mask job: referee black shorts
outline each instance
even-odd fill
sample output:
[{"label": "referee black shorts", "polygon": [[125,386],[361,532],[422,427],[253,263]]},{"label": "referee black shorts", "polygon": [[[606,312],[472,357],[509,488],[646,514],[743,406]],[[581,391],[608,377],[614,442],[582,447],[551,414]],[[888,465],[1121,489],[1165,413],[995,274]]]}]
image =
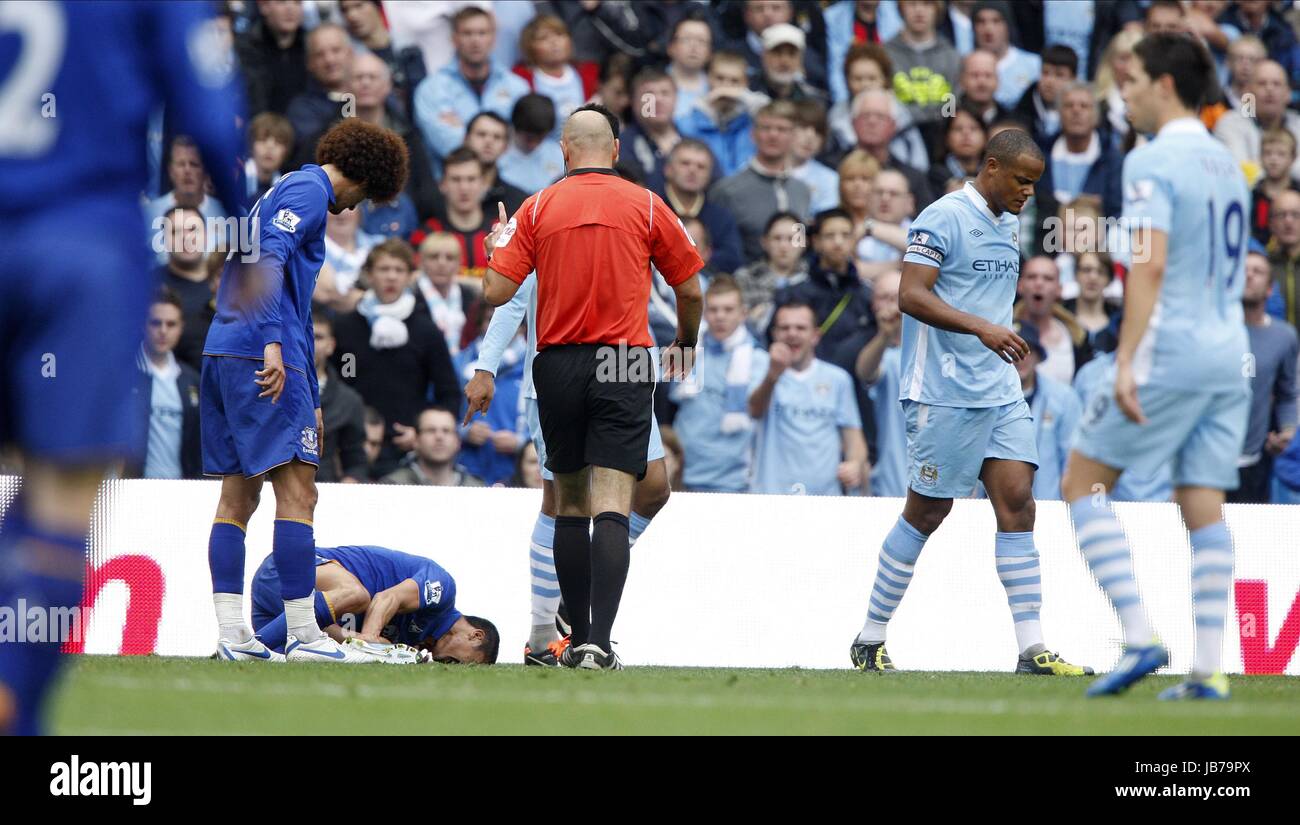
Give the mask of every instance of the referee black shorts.
[{"label": "referee black shorts", "polygon": [[546,468],[553,473],[572,473],[591,465],[629,472],[639,479],[645,475],[653,411],[653,397],[657,367],[648,348],[594,344],[552,346],[540,351],[533,361],[533,381],[537,396],[539,418],[547,454]]}]

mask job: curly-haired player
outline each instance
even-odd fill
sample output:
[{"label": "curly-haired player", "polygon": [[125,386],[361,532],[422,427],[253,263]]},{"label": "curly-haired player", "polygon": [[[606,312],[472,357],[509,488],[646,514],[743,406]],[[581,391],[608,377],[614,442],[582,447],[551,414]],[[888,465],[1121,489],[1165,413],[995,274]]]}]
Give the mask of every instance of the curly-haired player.
[{"label": "curly-haired player", "polygon": [[314,355],[311,297],[323,260],[326,210],[336,214],[366,199],[391,200],[405,185],[409,161],[404,141],[387,129],[353,119],[332,127],[317,143],[317,165],[310,164],[283,177],[256,202],[248,217],[259,241],[254,263],[229,257],[217,296],[217,312],[206,340],[200,390],[204,474],[223,477],[223,486],[210,538],[209,557],[222,658],[270,660],[269,652],[250,632],[243,617],[246,524],[257,507],[264,476],[270,475],[276,501],[273,547],[288,628],[286,655],[289,660],[362,661],[364,655],[343,647],[321,632],[315,619],[313,514],[317,496],[314,479],[321,452],[322,422]]}]

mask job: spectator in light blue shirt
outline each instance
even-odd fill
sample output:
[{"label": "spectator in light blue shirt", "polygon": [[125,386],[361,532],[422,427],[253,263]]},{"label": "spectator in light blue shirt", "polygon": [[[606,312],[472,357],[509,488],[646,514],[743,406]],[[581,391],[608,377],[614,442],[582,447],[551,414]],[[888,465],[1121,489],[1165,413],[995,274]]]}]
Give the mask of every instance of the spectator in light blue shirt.
[{"label": "spectator in light blue shirt", "polygon": [[454,16],[452,39],[456,54],[454,59],[419,83],[414,94],[415,121],[429,149],[435,175],[441,172],[441,159],[463,143],[468,122],[481,110],[493,111],[504,118],[509,117],[517,100],[529,92],[527,82],[503,65],[494,62],[492,56],[495,40],[495,23],[491,14],[476,7],[467,7]]},{"label": "spectator in light blue shirt", "polygon": [[563,152],[558,142],[550,136],[556,119],[554,102],[546,96],[530,93],[519,99],[512,114],[513,137],[508,149],[497,161],[498,174],[504,182],[530,194],[537,192],[564,175],[565,169]]},{"label": "spectator in light blue shirt", "polygon": [[1012,46],[1012,25],[1008,2],[979,2],[973,8],[971,16],[974,26],[976,48],[992,52],[997,58],[998,88],[994,99],[1002,106],[1009,109],[1016,106],[1025,92],[1038,78],[1041,72],[1041,58],[1037,55]]},{"label": "spectator in light blue shirt", "polygon": [[840,495],[847,491],[859,494],[869,483],[869,467],[852,380],[842,368],[813,357],[820,336],[812,305],[792,300],[777,309],[772,328],[773,342],[768,355],[758,351],[751,372],[748,412],[757,424],[754,476],[750,486],[751,492],[775,494]]},{"label": "spectator in light blue shirt", "polygon": [[684,483],[691,491],[744,492],[748,489],[753,447],[753,423],[746,409],[749,385],[758,350],[756,342],[744,325],[745,308],[740,287],[731,276],[721,275],[713,279],[705,294],[705,330],[699,339],[695,369],[689,380],[671,384],[670,397],[679,407],[673,423],[685,453]]},{"label": "spectator in light blue shirt", "polygon": [[901,367],[901,314],[898,297],[901,273],[897,270],[880,274],[873,283],[872,306],[877,325],[877,332],[858,355],[855,365],[855,376],[865,384],[873,407],[875,427],[875,461],[871,469],[870,486],[872,496],[906,497],[908,485],[908,463],[904,413],[899,398]]}]

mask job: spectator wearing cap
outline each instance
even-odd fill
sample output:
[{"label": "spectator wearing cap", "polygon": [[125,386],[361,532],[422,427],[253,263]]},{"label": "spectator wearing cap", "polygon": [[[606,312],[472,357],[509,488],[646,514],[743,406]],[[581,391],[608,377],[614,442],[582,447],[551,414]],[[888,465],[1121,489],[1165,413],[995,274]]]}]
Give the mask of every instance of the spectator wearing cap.
[{"label": "spectator wearing cap", "polygon": [[1093,353],[1086,332],[1070,312],[1061,305],[1061,289],[1059,269],[1050,257],[1039,254],[1022,264],[1017,288],[1019,299],[1013,311],[1013,319],[1032,324],[1044,349],[1044,354],[1041,360],[1042,372],[1064,384],[1071,384],[1075,373],[1080,366],[1091,358]]},{"label": "spectator wearing cap", "polygon": [[558,141],[563,121],[595,93],[599,80],[599,65],[592,61],[573,62],[573,42],[568,27],[561,18],[552,14],[543,14],[530,19],[520,36],[520,49],[522,60],[512,71],[526,80],[533,92],[550,98],[554,104],[556,123],[550,136]]},{"label": "spectator wearing cap", "polygon": [[813,100],[828,106],[830,95],[806,82],[803,72],[803,60],[806,40],[804,32],[796,26],[788,23],[781,23],[767,27],[761,36],[763,51],[761,58],[761,71],[752,79],[751,88],[766,95],[771,99],[792,101]]},{"label": "spectator wearing cap", "polygon": [[285,114],[292,99],[307,88],[308,78],[303,20],[303,4],[298,0],[257,0],[258,19],[236,41],[236,54],[246,82],[248,111],[255,114],[267,111]]},{"label": "spectator wearing cap", "polygon": [[[552,136],[556,117],[555,102],[543,95],[531,93],[518,99],[511,117],[512,138],[509,146],[497,161],[497,167],[502,180],[530,194],[541,190],[564,175],[565,167],[563,152],[557,140]],[[489,209],[490,214],[495,215],[495,209]]]},{"label": "spectator wearing cap", "polygon": [[727,209],[709,199],[708,187],[715,174],[714,158],[707,145],[698,140],[685,138],[673,147],[664,165],[662,178],[657,182],[651,181],[649,186],[662,196],[667,204],[679,218],[697,217],[707,228],[714,247],[713,265],[722,272],[733,272],[743,264],[741,238],[735,219]]},{"label": "spectator wearing cap", "polygon": [[319,26],[308,35],[306,48],[307,64],[311,79],[306,90],[295,96],[288,106],[287,115],[298,138],[294,164],[295,168],[314,161],[317,142],[326,129],[351,111],[349,107],[355,99],[351,96],[353,62],[355,54],[346,29],[336,24],[325,23]]},{"label": "spectator wearing cap", "polygon": [[355,44],[362,47],[383,61],[388,68],[394,94],[404,116],[409,118],[412,112],[414,90],[427,74],[423,56],[419,48],[413,45],[397,48],[385,23],[380,0],[341,0],[339,6],[345,25]]},{"label": "spectator wearing cap", "polygon": [[1032,323],[1020,322],[1015,329],[1029,347],[1029,354],[1015,363],[1025,400],[1031,410],[1036,435],[1038,466],[1034,476],[1032,492],[1035,500],[1062,500],[1061,482],[1075,433],[1082,415],[1082,406],[1070,383],[1058,381],[1039,367],[1048,356],[1039,338],[1038,330]]},{"label": "spectator wearing cap", "polygon": [[1060,96],[1065,87],[1079,80],[1078,57],[1068,46],[1056,44],[1046,48],[1042,54],[1042,69],[1038,80],[1027,90],[1013,110],[1013,116],[1028,126],[1037,143],[1044,144],[1061,130]]},{"label": "spectator wearing cap", "polygon": [[495,19],[492,14],[479,7],[471,6],[459,10],[452,19],[452,39],[456,57],[420,82],[414,93],[414,119],[432,157],[435,175],[441,170],[441,159],[463,144],[468,123],[479,112],[486,109],[508,118],[517,101],[530,91],[526,81],[492,58],[496,35]]},{"label": "spectator wearing cap", "polygon": [[672,27],[666,50],[669,61],[665,71],[673,81],[676,92],[676,102],[673,119],[680,119],[688,113],[698,99],[708,93],[709,88],[706,70],[713,51],[713,29],[700,12],[684,14]]},{"label": "spectator wearing cap", "polygon": [[165,479],[202,478],[199,425],[199,374],[197,370],[177,360],[174,353],[184,326],[180,301],[170,290],[162,288],[149,308],[145,336],[137,360],[140,376],[134,391],[142,401],[141,410],[147,412],[147,447],[143,465],[137,469],[140,477]]},{"label": "spectator wearing cap", "polygon": [[800,215],[808,215],[812,192],[807,184],[791,175],[791,151],[794,138],[795,118],[793,103],[778,101],[766,106],[758,112],[754,120],[753,135],[756,151],[747,166],[715,184],[709,192],[709,198],[734,216],[741,235],[742,247],[746,260],[756,260],[761,254],[761,236],[768,220],[775,212],[790,211]]},{"label": "spectator wearing cap", "polygon": [[941,4],[932,0],[904,0],[898,5],[903,21],[903,29],[884,45],[893,65],[892,87],[900,102],[907,106],[914,120],[920,124],[933,123],[942,117],[944,104],[954,93],[960,72],[960,57],[953,45],[937,32],[937,20]]},{"label": "spectator wearing cap", "polygon": [[731,175],[745,167],[756,152],[753,136],[754,113],[770,101],[766,96],[746,88],[745,58],[737,52],[715,51],[711,57],[708,68],[709,92],[696,100],[693,108],[676,124],[683,136],[697,139],[706,144],[714,156],[719,176]]},{"label": "spectator wearing cap", "polygon": [[[771,25],[794,24],[806,34],[803,72],[809,83],[818,88],[827,89],[827,35],[821,4],[813,0],[745,0],[745,2],[723,4],[718,11],[723,32],[739,34],[731,37],[730,47],[744,55],[748,65],[748,76],[753,77],[761,73],[764,48],[762,36]],[[740,13],[740,21],[735,20],[737,6]]]},{"label": "spectator wearing cap", "polygon": [[974,27],[976,47],[993,53],[997,60],[998,87],[994,97],[1001,106],[1008,108],[1014,107],[1029,87],[1041,73],[1041,57],[1013,46],[1013,24],[1009,3],[998,0],[984,0],[973,5],[971,16]]},{"label": "spectator wearing cap", "polygon": [[645,181],[655,181],[663,174],[663,165],[669,153],[682,138],[673,120],[677,104],[677,92],[673,79],[666,73],[656,68],[646,68],[637,73],[630,83],[632,120],[620,134],[620,161],[634,163]]}]

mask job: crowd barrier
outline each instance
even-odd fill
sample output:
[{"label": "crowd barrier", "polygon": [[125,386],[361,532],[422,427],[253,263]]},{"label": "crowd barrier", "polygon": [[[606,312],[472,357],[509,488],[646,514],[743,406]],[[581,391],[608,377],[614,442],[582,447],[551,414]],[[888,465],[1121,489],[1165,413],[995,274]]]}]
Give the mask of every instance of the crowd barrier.
[{"label": "crowd barrier", "polygon": [[[613,637],[628,665],[847,668],[849,644],[862,624],[879,546],[900,513],[901,499],[757,496],[677,493],[632,550],[631,572]],[[214,650],[216,627],[210,594],[206,543],[219,489],[217,482],[133,480],[106,482],[95,510],[89,549],[82,649],[85,653],[207,656]],[[314,529],[318,545],[375,544],[432,557],[456,577],[460,610],[493,619],[502,633],[502,661],[519,662],[529,626],[528,542],[540,499],[538,491],[322,484]],[[927,545],[907,594],[890,627],[890,654],[901,669],[1007,671],[1017,662],[1012,622],[993,562],[994,520],[987,501],[962,500]],[[1229,505],[1226,516],[1236,541],[1233,603],[1226,623],[1224,661],[1229,672],[1300,674],[1300,505]],[[1043,562],[1043,626],[1048,644],[1072,661],[1106,670],[1118,659],[1121,635],[1118,621],[1075,548],[1068,512],[1061,502],[1039,502],[1036,538]],[[1116,504],[1134,551],[1135,570],[1153,625],[1172,652],[1171,671],[1184,673],[1191,666],[1192,636],[1189,541],[1173,504]],[[274,502],[269,483],[247,537],[247,576],[271,551]],[[0,512],[18,490],[18,479],[0,476]]]}]

